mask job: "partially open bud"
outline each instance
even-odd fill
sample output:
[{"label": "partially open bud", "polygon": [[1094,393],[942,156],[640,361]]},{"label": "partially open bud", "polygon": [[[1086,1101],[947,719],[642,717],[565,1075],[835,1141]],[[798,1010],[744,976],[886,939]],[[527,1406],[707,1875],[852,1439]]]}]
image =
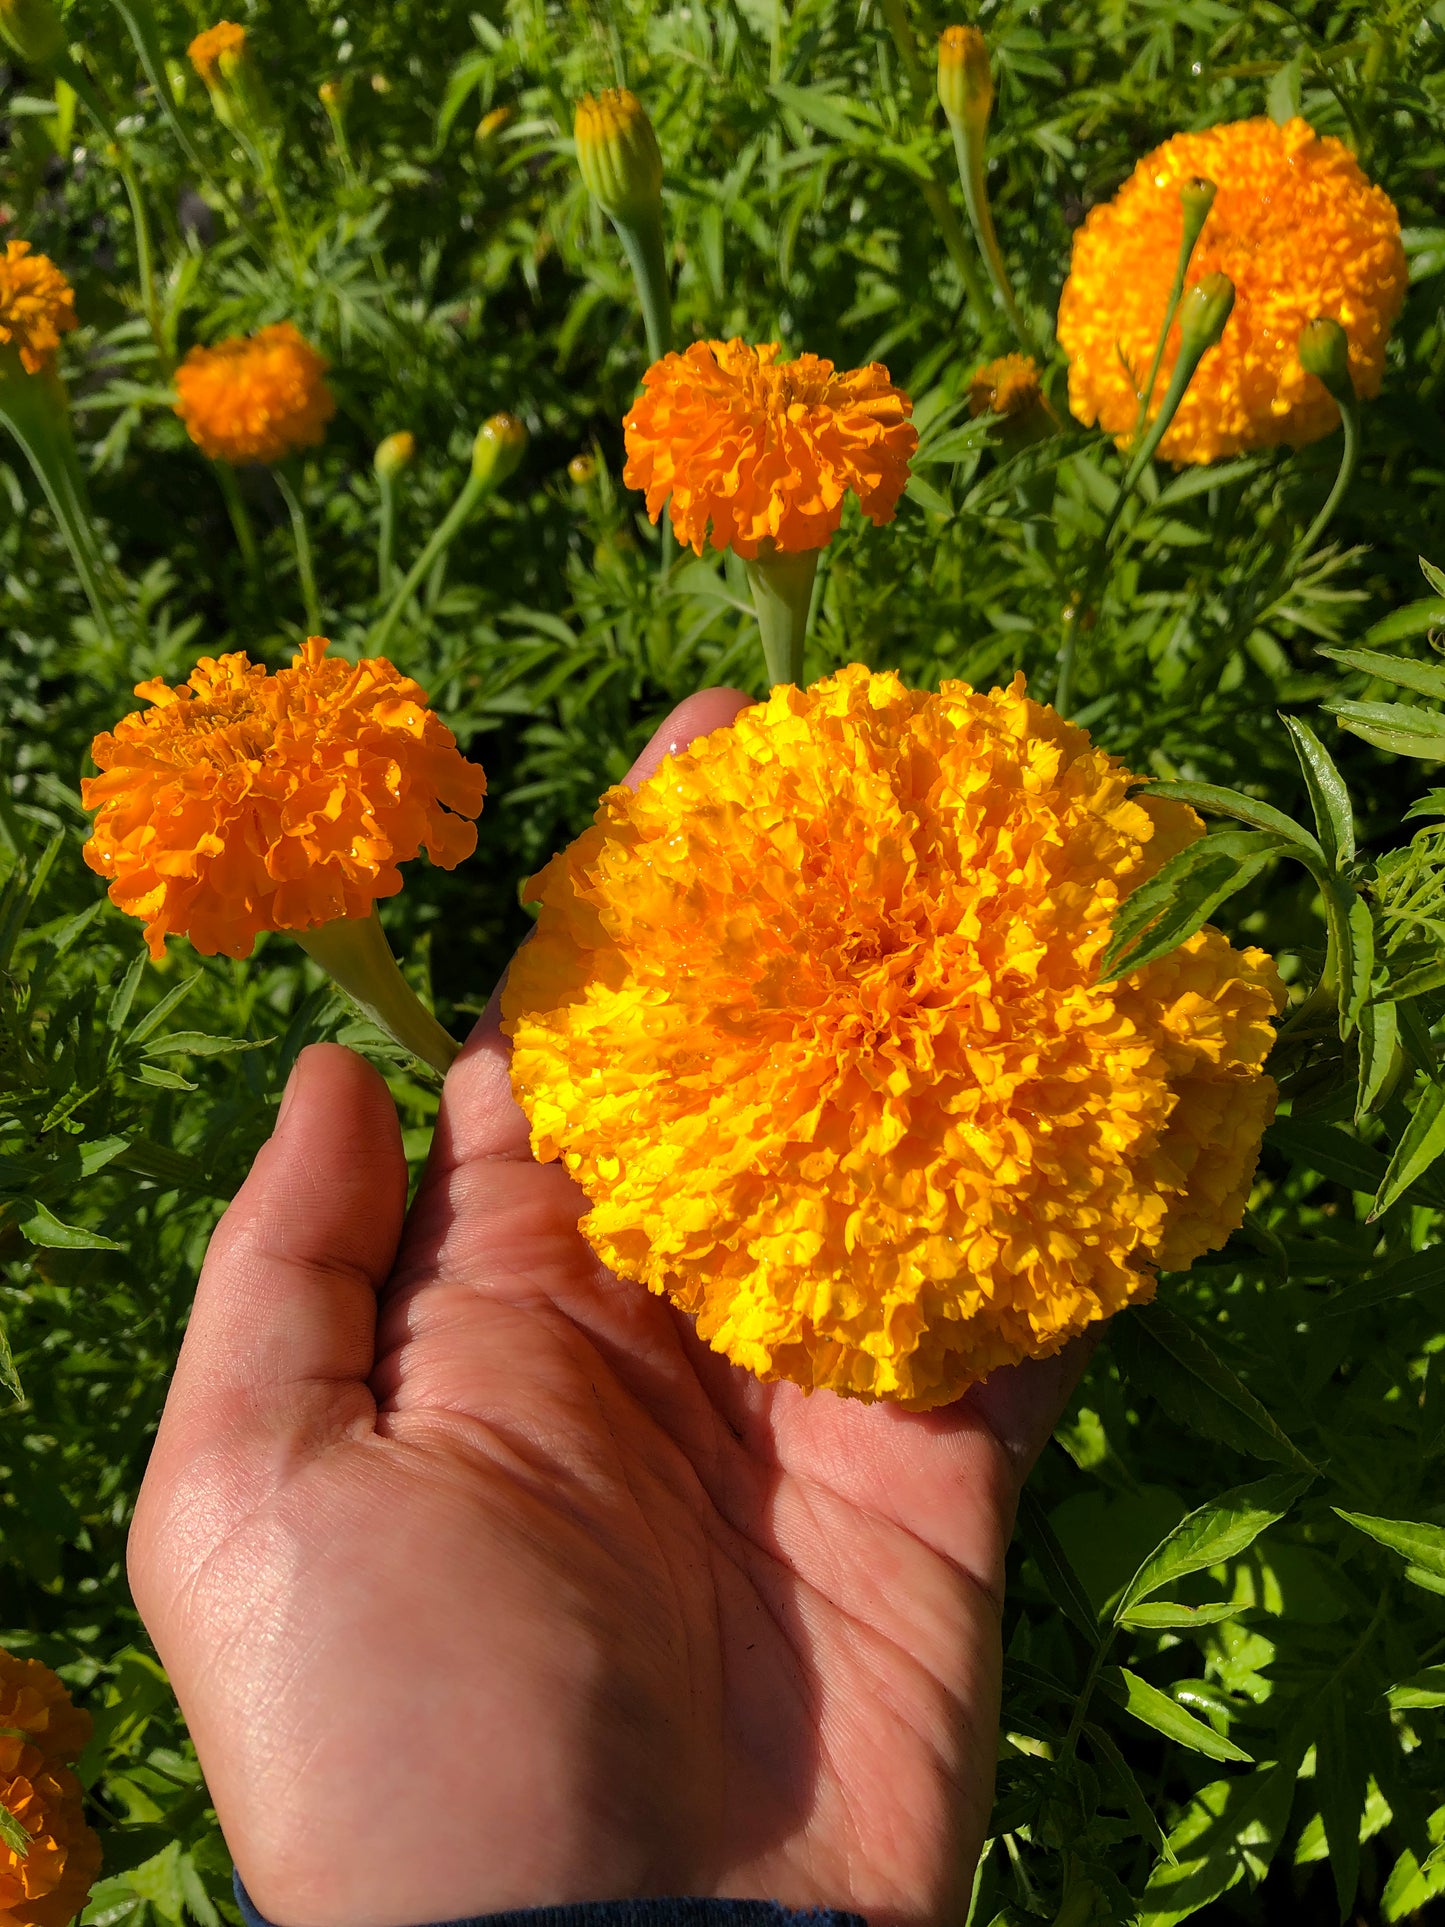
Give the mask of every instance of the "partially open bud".
[{"label": "partially open bud", "polygon": [[65,47],[65,34],[61,19],[51,0],[0,0],[0,33],[23,62],[32,67],[44,67],[50,64]]},{"label": "partially open bud", "polygon": [[1309,322],[1301,333],[1298,348],[1299,361],[1306,371],[1320,380],[1334,399],[1342,404],[1354,402],[1356,395],[1349,365],[1349,343],[1346,331],[1336,319],[1321,316]]},{"label": "partially open bud", "polygon": [[247,29],[233,22],[223,20],[193,38],[187,50],[193,67],[206,86],[215,112],[225,126],[244,125],[248,116],[260,107],[260,83],[247,49]]},{"label": "partially open bud", "polygon": [[1235,303],[1235,286],[1228,276],[1216,272],[1205,276],[1185,293],[1180,306],[1181,354],[1195,361],[1220,340]]},{"label": "partially open bud", "polygon": [[1011,450],[1045,438],[1055,429],[1044,401],[1037,365],[1031,357],[1013,353],[981,365],[969,384],[969,405],[971,417],[997,416],[996,440]]},{"label": "partially open bud", "polygon": [[660,211],[663,164],[652,123],[637,97],[627,89],[607,89],[597,96],[586,95],[577,106],[574,128],[579,167],[586,185],[603,210],[615,220],[631,224]]},{"label": "partially open bud", "polygon": [[1180,194],[1184,219],[1184,256],[1191,254],[1216,197],[1217,185],[1206,177],[1195,177],[1181,185]]},{"label": "partially open bud", "polygon": [[415,435],[410,431],[402,429],[387,436],[378,444],[374,454],[374,469],[379,477],[390,480],[412,463],[416,449]]},{"label": "partially open bud", "polygon": [[579,487],[587,485],[595,479],[597,472],[597,463],[595,457],[589,453],[579,453],[569,460],[568,474],[571,481]]},{"label": "partially open bud", "polygon": [[980,130],[988,121],[993,103],[993,88],[987,44],[982,33],[975,27],[955,25],[945,29],[940,38],[938,52],[938,96],[950,124]]},{"label": "partially open bud", "polygon": [[343,101],[343,87],[341,82],[335,79],[330,79],[320,84],[318,91],[318,99],[329,114],[338,111]]},{"label": "partially open bud", "polygon": [[476,145],[480,148],[488,147],[513,118],[513,108],[503,105],[492,109],[482,117],[477,126],[474,138]]},{"label": "partially open bud", "polygon": [[527,430],[521,421],[510,413],[500,412],[489,418],[478,432],[473,447],[472,476],[494,487],[501,486],[518,467],[527,444]]}]

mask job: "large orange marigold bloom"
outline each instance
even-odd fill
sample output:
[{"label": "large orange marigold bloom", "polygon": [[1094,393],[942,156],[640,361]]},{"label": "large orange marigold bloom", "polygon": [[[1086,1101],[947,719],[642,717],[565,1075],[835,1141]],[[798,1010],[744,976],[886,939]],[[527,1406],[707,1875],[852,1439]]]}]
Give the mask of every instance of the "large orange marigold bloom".
[{"label": "large orange marigold bloom", "polygon": [[825,547],[839,525],[844,497],[851,490],[876,526],[892,520],[918,440],[910,421],[912,403],[878,362],[840,375],[830,361],[808,354],[780,364],[778,343],[753,347],[735,339],[693,343],[684,353],[669,353],[645,372],[644,391],[625,420],[626,485],[645,490],[648,513],[655,522],[668,501],[677,538],[701,555],[705,541],[753,559],[765,543],[785,554]]},{"label": "large orange marigold bloom", "polygon": [[73,290],[63,274],[46,255],[33,252],[27,240],[11,240],[0,258],[0,344],[15,346],[25,370],[35,375],[53,366],[62,334],[77,327]]},{"label": "large orange marigold bloom", "polygon": [[471,854],[486,786],[482,769],[464,758],[419,686],[381,658],[352,663],[326,656],[327,639],[312,636],[289,668],[272,674],[240,653],[202,659],[185,685],[145,682],[135,692],[153,705],[95,738],[91,753],[102,774],[82,783],[82,800],[97,818],[83,855],[91,868],[110,879],[110,900],[144,921],[152,956],[160,957],[168,933],[186,934],[201,953],[248,956],[260,931],[309,928],[370,913],[373,902],[401,889],[399,866],[424,848],[431,860],[449,869]]},{"label": "large orange marigold bloom", "polygon": [[[1058,337],[1070,363],[1069,396],[1074,416],[1125,441],[1134,431],[1138,402],[1165,313],[1182,237],[1181,185],[1199,176],[1219,189],[1191,259],[1187,285],[1220,271],[1235,284],[1236,303],[1219,345],[1205,354],[1159,451],[1175,463],[1198,463],[1282,443],[1300,446],[1330,433],[1339,421],[1338,407],[1321,382],[1301,368],[1297,349],[1302,328],[1317,317],[1338,320],[1349,336],[1351,371],[1357,394],[1379,393],[1388,335],[1403,302],[1407,277],[1397,209],[1337,138],[1316,135],[1305,121],[1256,118],[1175,136],[1143,159],[1112,200],[1094,209],[1075,236],[1071,269],[1058,312]],[[1155,393],[1162,398],[1177,355],[1180,330],[1175,322]]]},{"label": "large orange marigold bloom", "polygon": [[23,1856],[0,1840],[0,1927],[65,1927],[80,1910],[101,1867],[99,1837],[84,1823],[81,1784],[65,1763],[76,1758],[91,1735],[91,1716],[74,1706],[57,1675],[37,1660],[20,1660],[0,1648],[0,1804],[31,1838]]},{"label": "large orange marigold bloom", "polygon": [[242,57],[246,48],[247,33],[243,25],[223,20],[194,36],[188,47],[188,56],[196,72],[208,88],[214,88],[220,76],[223,56]]},{"label": "large orange marigold bloom", "polygon": [[998,1365],[1052,1352],[1091,1323],[1153,1292],[1156,1267],[1185,1267],[1239,1225],[1275,1087],[1261,1072],[1282,994],[1271,960],[1210,930],[1119,983],[1099,983],[1098,965],[1118,903],[1203,826],[1182,804],[1127,794],[1135,778],[1073,726],[1014,686],[983,695],[956,681],[929,695],[855,664],[803,692],[789,685],[663,766],[637,790],[608,790],[592,827],[532,880],[541,920],[508,976],[502,1014],[537,1157],[563,1160],[592,1202],[581,1228],[605,1263],[693,1313],[700,1337],[755,1374],[926,1409],[950,1400]]},{"label": "large orange marigold bloom", "polygon": [[289,453],[320,443],[336,405],[324,378],[329,363],[288,321],[267,326],[251,337],[229,337],[213,347],[193,346],[176,370],[177,412],[192,439],[210,459],[233,463],[276,463]]}]

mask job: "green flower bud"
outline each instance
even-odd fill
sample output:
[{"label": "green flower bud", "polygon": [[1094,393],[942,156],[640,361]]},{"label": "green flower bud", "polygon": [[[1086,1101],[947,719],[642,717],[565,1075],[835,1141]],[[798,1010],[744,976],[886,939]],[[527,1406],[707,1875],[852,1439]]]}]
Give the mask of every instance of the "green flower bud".
[{"label": "green flower bud", "polygon": [[1356,398],[1349,366],[1349,343],[1346,331],[1338,321],[1329,317],[1319,317],[1308,323],[1301,333],[1298,346],[1299,361],[1306,371],[1320,380],[1337,402],[1348,403]]},{"label": "green flower bud", "polygon": [[598,97],[585,96],[577,107],[574,129],[579,167],[587,187],[602,208],[612,219],[632,224],[660,211],[663,164],[651,120],[634,94],[624,89],[605,89]]},{"label": "green flower bud", "polygon": [[993,101],[993,88],[987,44],[981,32],[975,27],[955,25],[945,29],[940,38],[938,52],[938,95],[949,123],[980,131],[988,123]]},{"label": "green flower bud", "polygon": [[1205,351],[1219,342],[1235,304],[1235,286],[1225,274],[1216,272],[1205,276],[1185,293],[1180,306],[1181,354],[1196,361]]},{"label": "green flower bud", "polygon": [[416,449],[415,435],[410,431],[402,430],[386,436],[378,445],[374,454],[374,468],[379,477],[391,479],[412,463]]},{"label": "green flower bud", "polygon": [[510,413],[500,412],[489,418],[478,432],[473,446],[472,473],[475,478],[496,488],[507,480],[520,463],[528,441],[527,430],[520,420]]}]

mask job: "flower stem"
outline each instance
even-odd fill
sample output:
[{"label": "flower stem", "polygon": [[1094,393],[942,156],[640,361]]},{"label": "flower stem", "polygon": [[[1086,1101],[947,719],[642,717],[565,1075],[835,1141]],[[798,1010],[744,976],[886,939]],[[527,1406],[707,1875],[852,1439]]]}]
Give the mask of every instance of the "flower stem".
[{"label": "flower stem", "polygon": [[1040,350],[1018,305],[999,247],[988,198],[985,170],[986,127],[980,124],[965,128],[956,123],[950,123],[963,193],[972,228],[989,275],[1022,350],[1029,356],[1040,356]]},{"label": "flower stem", "polygon": [[259,573],[259,556],[252,523],[233,469],[226,462],[213,462],[212,466],[247,572],[254,576]]},{"label": "flower stem", "polygon": [[444,1076],[461,1048],[428,1009],[402,975],[374,910],[370,916],[356,919],[341,919],[310,929],[288,932],[372,1022],[403,1048]]},{"label": "flower stem", "polygon": [[816,548],[792,554],[776,553],[743,560],[759,625],[763,653],[770,687],[788,683],[802,687],[805,639],[819,552]]},{"label": "flower stem", "polygon": [[1360,408],[1356,397],[1340,395],[1339,400],[1343,432],[1343,442],[1338,472],[1330,494],[1296,549],[1293,560],[1296,566],[1304,561],[1318,544],[1330,523],[1354,475],[1360,449]]},{"label": "flower stem", "polygon": [[650,361],[656,362],[669,352],[672,344],[671,298],[661,217],[655,214],[635,222],[612,217],[613,223],[628,259],[639,296]]},{"label": "flower stem", "polygon": [[470,473],[452,507],[434,532],[370,634],[367,645],[378,654],[383,649],[397,621],[419,585],[434,565],[447,551],[476,508],[493,489],[488,477]]},{"label": "flower stem", "polygon": [[1175,273],[1145,386],[1141,394],[1131,445],[1136,445],[1144,433],[1170,331],[1175,321],[1183,294],[1187,271],[1214,197],[1212,184],[1197,179],[1181,192],[1183,227]]},{"label": "flower stem", "polygon": [[155,279],[153,241],[142,189],[126,147],[118,133],[111,115],[84,72],[66,55],[57,62],[57,69],[89,112],[114,154],[130,208],[135,240],[142,309],[162,366],[169,360]]},{"label": "flower stem", "polygon": [[396,486],[394,476],[388,473],[378,473],[379,503],[379,527],[377,557],[378,579],[378,598],[385,597],[391,588],[394,571],[394,549],[396,506]]},{"label": "flower stem", "polygon": [[309,634],[321,634],[321,613],[308,530],[302,505],[287,475],[279,466],[273,471],[277,485],[290,514],[299,575]]}]

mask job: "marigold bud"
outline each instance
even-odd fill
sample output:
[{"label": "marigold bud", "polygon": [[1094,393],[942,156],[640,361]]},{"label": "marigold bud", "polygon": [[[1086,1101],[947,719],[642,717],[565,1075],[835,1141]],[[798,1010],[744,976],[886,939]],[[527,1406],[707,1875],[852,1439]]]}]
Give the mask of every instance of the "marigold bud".
[{"label": "marigold bud", "polygon": [[52,0],[0,0],[0,32],[22,61],[33,67],[48,66],[65,46],[65,34],[62,22]]},{"label": "marigold bud", "polygon": [[955,25],[945,29],[940,38],[938,52],[938,95],[949,123],[978,128],[986,124],[992,109],[993,88],[987,44],[982,33],[975,27]]},{"label": "marigold bud", "polygon": [[1309,322],[1301,332],[1298,348],[1299,359],[1306,372],[1317,377],[1337,401],[1347,403],[1356,400],[1355,389],[1349,365],[1349,339],[1344,327],[1334,318],[1320,317]]},{"label": "marigold bud", "polygon": [[1180,197],[1184,207],[1186,223],[1197,234],[1212,207],[1217,194],[1217,185],[1211,180],[1202,176],[1197,176],[1182,184],[1180,191]]},{"label": "marigold bud", "polygon": [[247,58],[247,33],[245,28],[231,21],[223,20],[194,37],[188,47],[188,55],[195,70],[206,86],[213,94],[219,89],[234,85],[236,78]]},{"label": "marigold bud", "polygon": [[513,108],[504,105],[493,108],[479,121],[474,138],[477,146],[486,146],[506,127],[513,117]]},{"label": "marigold bud", "polygon": [[387,435],[377,446],[374,456],[374,469],[379,477],[389,480],[410,465],[415,456],[416,442],[414,434],[407,429]]},{"label": "marigold bud", "polygon": [[585,486],[595,479],[597,472],[597,463],[595,457],[588,453],[579,453],[572,458],[568,465],[568,475],[572,482],[578,486]]},{"label": "marigold bud", "polygon": [[577,106],[574,128],[579,167],[586,185],[603,210],[615,220],[634,222],[660,209],[663,163],[651,121],[639,100],[627,89],[607,89],[597,96],[586,95]]},{"label": "marigold bud", "polygon": [[1184,295],[1179,312],[1182,353],[1196,359],[1221,339],[1235,302],[1235,286],[1228,276],[1216,272],[1205,276]]},{"label": "marigold bud", "polygon": [[473,446],[472,475],[496,488],[505,482],[518,467],[528,441],[527,429],[518,418],[507,412],[499,412],[488,419],[479,430]]},{"label": "marigold bud", "polygon": [[325,109],[330,112],[340,107],[343,97],[342,83],[335,79],[330,79],[320,84],[318,91],[318,98]]}]

